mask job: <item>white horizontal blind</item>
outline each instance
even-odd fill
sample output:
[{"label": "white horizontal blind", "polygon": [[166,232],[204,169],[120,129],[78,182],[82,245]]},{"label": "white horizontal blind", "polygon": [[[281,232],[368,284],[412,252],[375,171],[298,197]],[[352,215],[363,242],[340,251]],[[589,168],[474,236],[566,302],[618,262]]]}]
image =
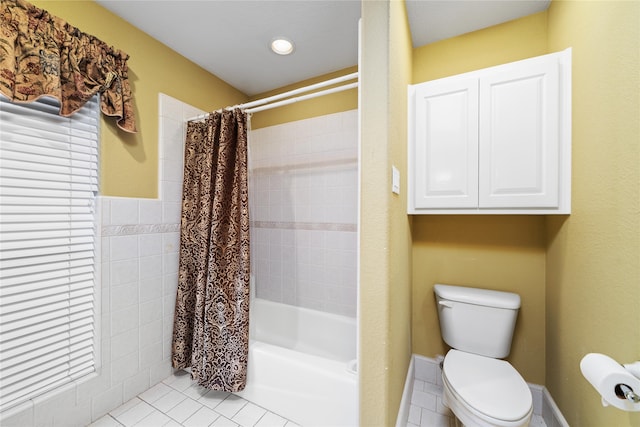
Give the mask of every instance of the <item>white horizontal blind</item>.
[{"label": "white horizontal blind", "polygon": [[0,96],[0,409],[5,409],[95,371],[94,340],[95,247],[96,243],[95,199],[98,191],[98,134],[99,112],[97,95],[71,118],[58,116],[59,106],[56,100],[45,98],[26,104],[15,104]]}]

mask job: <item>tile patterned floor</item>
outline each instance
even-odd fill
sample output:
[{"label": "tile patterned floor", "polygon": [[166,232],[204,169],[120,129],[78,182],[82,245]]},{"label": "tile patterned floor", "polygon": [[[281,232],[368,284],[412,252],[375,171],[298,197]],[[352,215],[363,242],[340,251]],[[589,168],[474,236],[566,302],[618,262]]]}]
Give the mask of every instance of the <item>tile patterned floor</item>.
[{"label": "tile patterned floor", "polygon": [[[442,385],[434,384],[416,379],[414,382],[413,392],[408,420],[406,427],[455,427],[455,419],[451,411],[442,404]],[[541,415],[534,414],[529,427],[547,427]]]},{"label": "tile patterned floor", "polygon": [[[172,427],[301,427],[293,422],[233,394],[208,390],[193,384],[188,374],[176,373],[93,423],[89,427],[157,427],[161,426]],[[415,379],[407,427],[455,427],[455,420],[450,410],[442,404],[442,385],[435,384]],[[541,415],[535,414],[529,427],[546,427]]]},{"label": "tile patterned floor", "polygon": [[175,426],[195,427],[301,427],[293,422],[235,395],[225,392],[211,391],[194,384],[188,374],[179,373],[173,375],[117,408],[90,425],[90,427],[114,427],[128,426],[144,427]]}]

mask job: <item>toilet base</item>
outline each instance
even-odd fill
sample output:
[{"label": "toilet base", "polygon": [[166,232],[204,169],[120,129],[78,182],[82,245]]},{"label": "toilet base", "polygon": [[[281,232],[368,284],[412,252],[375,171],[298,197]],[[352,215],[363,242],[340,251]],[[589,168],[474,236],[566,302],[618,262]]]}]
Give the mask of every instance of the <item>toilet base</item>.
[{"label": "toilet base", "polygon": [[456,427],[525,427],[529,426],[533,411],[531,410],[525,418],[515,421],[506,421],[493,419],[490,421],[475,411],[463,404],[450,389],[445,376],[443,374],[443,404],[451,410],[454,414]]}]

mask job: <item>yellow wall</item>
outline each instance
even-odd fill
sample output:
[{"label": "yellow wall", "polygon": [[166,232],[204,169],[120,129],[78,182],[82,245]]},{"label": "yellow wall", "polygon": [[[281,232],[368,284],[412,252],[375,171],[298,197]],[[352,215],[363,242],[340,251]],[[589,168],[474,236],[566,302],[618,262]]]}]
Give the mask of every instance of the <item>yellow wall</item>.
[{"label": "yellow wall", "polygon": [[598,395],[580,373],[579,362],[586,353],[597,352],[608,354],[622,364],[640,359],[640,1],[553,1],[548,12],[549,50],[561,50],[573,46],[573,165],[572,214],[565,220],[551,217],[547,219],[547,284],[546,307],[547,371],[545,383],[570,425],[585,427],[617,426],[640,426],[640,412],[626,413],[611,407],[603,408]]},{"label": "yellow wall", "polygon": [[133,135],[120,131],[111,119],[103,119],[101,135],[101,194],[115,196],[157,198],[158,154],[158,93],[162,92],[206,111],[246,101],[247,97],[221,80],[212,75],[92,1],[65,1],[33,0],[33,4],[48,11],[84,31],[129,54],[129,72],[136,108],[138,133]]},{"label": "yellow wall", "polygon": [[[410,287],[411,239],[406,211],[406,151],[407,87],[411,74],[411,44],[404,2],[394,0],[389,2],[363,2],[362,6],[361,115],[362,120],[361,141],[361,209],[359,314],[360,318],[360,425],[367,426],[395,425],[397,415],[411,354],[410,333],[410,314],[411,300]],[[391,193],[391,165],[397,166],[402,176],[400,197]]]},{"label": "yellow wall", "polygon": [[[515,292],[522,297],[522,307],[519,313],[511,354],[508,359],[530,383],[544,384],[545,375],[544,357],[545,347],[544,325],[545,287],[545,237],[544,216],[474,216],[462,215],[434,216],[423,215],[413,217],[413,282],[412,339],[414,353],[432,357],[445,354],[447,349],[441,338],[433,292],[433,284],[438,283],[465,285]],[[546,13],[543,12],[504,24],[414,49],[413,58],[413,83],[425,81],[522,59],[547,53],[546,32]]]}]

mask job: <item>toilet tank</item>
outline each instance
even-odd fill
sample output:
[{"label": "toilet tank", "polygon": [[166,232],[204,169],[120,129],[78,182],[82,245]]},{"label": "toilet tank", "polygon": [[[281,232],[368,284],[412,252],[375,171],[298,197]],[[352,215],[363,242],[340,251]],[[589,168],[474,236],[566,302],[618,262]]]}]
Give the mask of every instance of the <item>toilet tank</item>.
[{"label": "toilet tank", "polygon": [[440,326],[443,340],[451,347],[463,351],[494,358],[505,358],[509,354],[518,311],[520,307],[520,298],[518,294],[498,291],[440,284],[434,285]]}]

